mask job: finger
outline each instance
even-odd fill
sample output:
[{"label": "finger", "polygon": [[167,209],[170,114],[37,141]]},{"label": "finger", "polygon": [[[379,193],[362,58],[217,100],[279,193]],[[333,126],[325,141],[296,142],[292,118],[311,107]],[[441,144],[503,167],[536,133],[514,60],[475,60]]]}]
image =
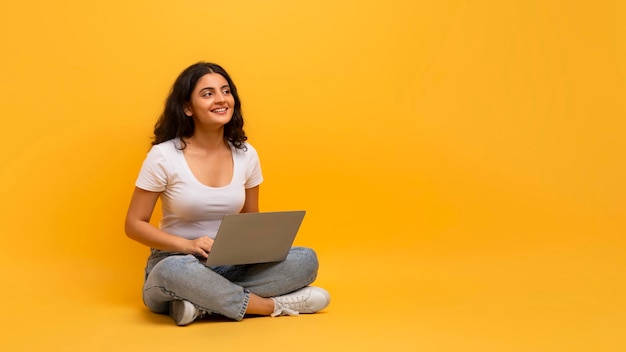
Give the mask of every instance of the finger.
[{"label": "finger", "polygon": [[207,237],[206,240],[205,242],[204,240],[202,247],[205,251],[210,252],[212,248],[214,242],[213,239]]}]

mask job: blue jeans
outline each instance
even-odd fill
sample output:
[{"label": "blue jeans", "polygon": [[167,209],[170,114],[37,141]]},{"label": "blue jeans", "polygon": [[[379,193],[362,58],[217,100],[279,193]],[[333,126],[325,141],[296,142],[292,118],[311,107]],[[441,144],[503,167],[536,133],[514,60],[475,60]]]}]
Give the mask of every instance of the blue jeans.
[{"label": "blue jeans", "polygon": [[168,312],[170,301],[178,299],[188,300],[197,307],[212,314],[219,314],[235,320],[243,319],[248,303],[250,292],[262,297],[273,297],[285,294],[307,286],[315,280],[318,268],[317,256],[312,249],[301,247],[293,247],[285,260],[281,262],[245,265],[206,267],[200,259],[192,255],[177,254],[153,249],[146,265],[143,298],[145,304],[152,312],[164,314]]}]

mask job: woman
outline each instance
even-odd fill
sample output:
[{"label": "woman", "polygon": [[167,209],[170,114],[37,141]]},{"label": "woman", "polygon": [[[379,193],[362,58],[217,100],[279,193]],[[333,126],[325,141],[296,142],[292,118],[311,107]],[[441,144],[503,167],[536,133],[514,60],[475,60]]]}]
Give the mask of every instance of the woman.
[{"label": "woman", "polygon": [[[246,314],[275,316],[317,312],[329,305],[330,295],[322,288],[309,286],[316,278],[318,263],[316,255],[310,248],[293,247],[283,262],[248,265],[206,267],[202,261],[210,251],[222,217],[227,214],[242,212],[258,212],[259,186],[263,179],[257,152],[246,140],[240,102],[235,85],[225,70],[217,64],[201,62],[186,68],[176,80],[166,102],[165,109],[155,125],[153,145],[141,168],[132,197],[125,222],[125,231],[129,237],[151,248],[145,271],[143,299],[147,307],[155,313],[169,313],[177,325],[185,326],[207,314],[219,314],[235,320],[242,320]],[[161,197],[163,216],[158,229],[151,225],[150,221],[156,202]]]}]

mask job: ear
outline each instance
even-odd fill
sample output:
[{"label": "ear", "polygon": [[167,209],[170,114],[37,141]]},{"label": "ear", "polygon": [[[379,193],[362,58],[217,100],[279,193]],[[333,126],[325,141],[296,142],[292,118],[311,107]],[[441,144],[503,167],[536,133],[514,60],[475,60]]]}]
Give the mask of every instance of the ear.
[{"label": "ear", "polygon": [[191,109],[190,108],[189,104],[185,104],[183,109],[186,116],[191,117],[192,117],[192,113],[193,114]]}]

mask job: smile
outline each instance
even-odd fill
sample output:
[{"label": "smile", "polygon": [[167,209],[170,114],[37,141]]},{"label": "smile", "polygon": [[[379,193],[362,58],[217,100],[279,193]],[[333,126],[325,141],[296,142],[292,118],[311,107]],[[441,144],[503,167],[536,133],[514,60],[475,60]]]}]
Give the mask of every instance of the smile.
[{"label": "smile", "polygon": [[227,108],[220,108],[212,110],[211,109],[212,112],[217,113],[222,113],[227,111],[229,109]]}]

